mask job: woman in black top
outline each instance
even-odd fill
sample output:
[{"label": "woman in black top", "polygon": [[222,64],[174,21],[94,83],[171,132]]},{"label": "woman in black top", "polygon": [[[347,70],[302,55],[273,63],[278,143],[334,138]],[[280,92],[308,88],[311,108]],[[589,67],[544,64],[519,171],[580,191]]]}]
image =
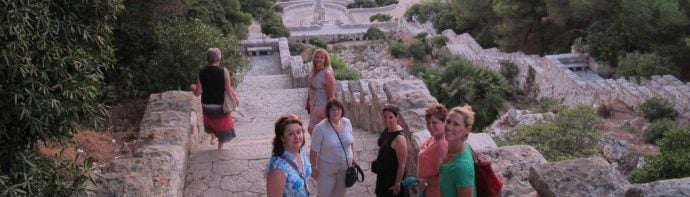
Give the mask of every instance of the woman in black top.
[{"label": "woman in black top", "polygon": [[[230,113],[224,112],[223,108],[224,98],[227,93],[234,103],[233,108],[239,106],[239,102],[233,88],[232,88],[230,75],[228,70],[220,66],[221,54],[219,48],[209,48],[207,52],[207,59],[209,64],[200,71],[195,84],[191,85],[190,88],[195,96],[201,95],[203,110],[203,115],[206,133],[212,132],[218,139],[218,150],[223,149],[223,143],[227,142],[234,138],[233,119]],[[234,108],[230,111],[236,110]]]},{"label": "woman in black top", "polygon": [[408,196],[407,187],[401,186],[401,182],[405,175],[405,171],[407,155],[407,146],[406,139],[403,134],[403,129],[398,120],[399,118],[399,111],[397,107],[393,105],[388,104],[383,107],[382,113],[384,121],[385,129],[378,139],[379,152],[377,158],[372,164],[372,169],[377,176],[375,192],[377,197],[398,196]]}]

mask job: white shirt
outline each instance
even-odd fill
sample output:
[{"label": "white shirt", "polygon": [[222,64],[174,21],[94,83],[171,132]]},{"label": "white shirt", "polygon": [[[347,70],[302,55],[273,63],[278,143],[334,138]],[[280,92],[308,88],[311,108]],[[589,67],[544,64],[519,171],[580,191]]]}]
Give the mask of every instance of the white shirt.
[{"label": "white shirt", "polygon": [[[352,151],[351,146],[353,143],[352,126],[350,120],[344,117],[342,118],[343,130],[337,133],[335,131],[327,119],[325,119],[318,123],[315,127],[311,142],[311,150],[317,152],[319,159],[331,163],[345,162],[347,157],[347,162],[352,162]],[[342,141],[342,147],[338,137],[339,136]],[[346,152],[343,151],[343,145]]]}]

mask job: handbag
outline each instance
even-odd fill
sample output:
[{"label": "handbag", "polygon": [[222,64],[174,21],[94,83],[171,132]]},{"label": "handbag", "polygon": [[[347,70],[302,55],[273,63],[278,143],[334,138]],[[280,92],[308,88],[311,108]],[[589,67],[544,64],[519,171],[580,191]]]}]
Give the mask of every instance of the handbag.
[{"label": "handbag", "polygon": [[226,91],[224,94],[223,112],[226,113],[228,113],[232,111],[236,106],[232,99],[230,97]]},{"label": "handbag", "polygon": [[474,161],[475,179],[475,184],[477,191],[477,196],[481,196],[494,197],[498,195],[502,188],[503,184],[502,180],[498,177],[494,171],[491,166],[491,162],[482,158],[473,149],[472,152]]},{"label": "handbag", "polygon": [[[363,182],[365,177],[361,168],[358,164],[354,163],[351,167],[349,164],[346,157],[346,163],[348,167],[347,166],[346,174],[345,179],[346,177],[345,183],[348,188],[352,186],[353,186],[356,181]],[[347,155],[346,151],[338,133],[335,134],[338,138],[342,148],[345,153],[345,155]],[[331,125],[334,130],[335,131],[336,131],[335,127],[333,125],[330,121],[328,121]],[[361,177],[361,179],[359,179],[358,174],[358,172]]]}]

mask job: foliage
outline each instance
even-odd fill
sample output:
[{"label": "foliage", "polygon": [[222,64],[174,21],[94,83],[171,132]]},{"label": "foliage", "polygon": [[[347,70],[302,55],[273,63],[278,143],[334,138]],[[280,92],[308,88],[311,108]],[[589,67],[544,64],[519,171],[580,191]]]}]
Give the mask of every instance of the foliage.
[{"label": "foliage", "polygon": [[374,27],[370,27],[367,31],[364,36],[370,39],[382,39],[386,37],[385,33],[378,28]]},{"label": "foliage", "polygon": [[324,50],[327,46],[326,42],[322,39],[318,37],[311,37],[313,38],[309,38],[308,43],[315,46],[320,48],[324,48]]},{"label": "foliage", "polygon": [[[69,195],[76,192],[84,192],[83,185],[88,179],[72,171],[65,170],[36,156],[34,143],[38,140],[59,139],[67,139],[78,129],[78,125],[85,123],[94,127],[105,113],[105,106],[100,103],[101,90],[103,87],[104,73],[111,69],[115,61],[112,32],[117,14],[122,10],[122,1],[80,1],[76,2],[60,0],[50,1],[33,1],[0,1],[1,12],[0,17],[0,42],[3,46],[0,61],[0,137],[0,189],[4,196]],[[74,165],[70,161],[59,165]]]},{"label": "foliage", "polygon": [[261,25],[262,32],[272,38],[279,38],[284,37],[286,38],[290,36],[290,33],[286,26],[282,23],[282,19],[279,16],[275,15],[270,15],[270,16],[263,19]]},{"label": "foliage", "polygon": [[415,37],[416,39],[423,40],[427,37],[428,33],[426,32],[422,32],[418,33]]},{"label": "foliage", "polygon": [[290,41],[288,44],[289,49],[291,57],[292,56],[300,55],[305,49],[305,47],[302,43],[298,42]]},{"label": "foliage", "polygon": [[496,25],[497,38],[496,42],[503,51],[510,51],[510,52],[518,50],[527,52],[543,54],[543,51],[539,50],[533,50],[531,46],[533,42],[537,42],[543,40],[538,37],[542,35],[545,28],[542,23],[542,19],[546,14],[546,7],[542,0],[528,0],[522,1],[500,0],[494,0],[493,10],[499,19]]},{"label": "foliage", "polygon": [[600,121],[596,114],[595,110],[589,106],[584,105],[580,105],[565,110],[558,114],[553,122],[529,125],[522,125],[515,128],[506,136],[505,140],[508,145],[527,144],[535,147],[548,161],[558,161],[591,156],[597,154],[600,150],[599,144],[603,138],[595,127]]},{"label": "foliage", "polygon": [[251,23],[251,15],[247,13],[242,12],[240,8],[240,4],[239,0],[185,0],[189,7],[187,18],[198,19],[207,24],[221,29],[224,34],[229,34],[234,35],[239,39],[246,39],[247,35],[248,27]]},{"label": "foliage", "polygon": [[411,19],[413,15],[417,16],[417,21],[421,23],[425,23],[435,16],[436,16],[436,14],[447,8],[444,7],[448,7],[443,3],[438,1],[432,1],[428,2],[425,2],[412,5],[404,14],[404,18]]},{"label": "foliage", "polygon": [[444,35],[438,35],[431,38],[431,42],[434,48],[438,48],[446,46],[447,41],[448,43],[448,38]]},{"label": "foliage", "polygon": [[690,127],[681,128],[677,127],[669,131],[658,142],[661,154],[657,156],[650,156],[646,157],[647,164],[645,164],[642,168],[632,171],[628,176],[628,180],[632,183],[645,183],[659,180],[681,178],[686,177],[690,177]]},{"label": "foliage", "polygon": [[347,6],[348,9],[353,8],[370,8],[377,7],[377,3],[371,0],[355,0],[355,2],[351,3],[350,2]]},{"label": "foliage", "polygon": [[546,112],[558,113],[563,110],[567,108],[567,107],[563,105],[557,100],[552,98],[547,97],[543,97],[545,98],[541,98],[538,102],[533,103],[529,108],[533,111],[537,113],[548,113]]},{"label": "foliage", "polygon": [[379,14],[381,13],[370,16],[370,22],[378,21],[379,22],[386,22],[390,21],[392,17],[390,15],[386,14]]},{"label": "foliage", "polygon": [[421,76],[433,96],[446,106],[460,106],[466,104],[470,104],[475,112],[475,123],[472,131],[481,131],[495,120],[496,120],[505,103],[505,99],[509,92],[509,87],[506,80],[498,74],[490,70],[474,66],[469,60],[455,60],[446,63],[442,69],[430,69]]},{"label": "foliage", "polygon": [[416,41],[409,45],[409,54],[414,58],[419,60],[423,60],[426,56],[426,55],[430,54],[432,50],[431,46],[427,43],[423,41],[419,40]]},{"label": "foliage", "polygon": [[[175,20],[168,24],[158,26],[155,30],[155,42],[159,49],[155,51],[149,66],[143,68],[144,73],[139,73],[146,76],[137,77],[142,85],[139,87],[147,92],[159,92],[167,90],[184,89],[197,78],[197,74],[199,70],[208,64],[206,57],[206,49],[213,47],[218,47],[222,54],[221,65],[226,68],[232,73],[238,73],[242,70],[248,68],[248,64],[239,48],[236,40],[232,36],[224,35],[218,29],[196,20],[192,21],[183,19]],[[237,77],[232,77],[234,86],[237,84]]]},{"label": "foliage", "polygon": [[330,54],[331,65],[333,69],[334,73],[334,76],[336,80],[359,80],[361,77],[359,73],[349,68],[345,62],[339,58],[334,54]]},{"label": "foliage", "polygon": [[620,77],[624,76],[629,77],[635,77],[638,81],[642,78],[648,78],[654,75],[663,75],[676,74],[675,67],[671,61],[665,58],[654,53],[643,53],[635,52],[633,53],[627,53],[625,57],[621,58],[616,69],[616,76]]},{"label": "foliage", "polygon": [[426,73],[430,68],[422,64],[414,64],[414,65],[408,68],[408,72],[412,75],[418,77],[422,77],[424,73]]},{"label": "foliage", "polygon": [[519,70],[516,64],[509,60],[502,60],[500,63],[501,67],[500,74],[505,77],[508,81],[512,83],[517,75],[519,74]]},{"label": "foliage", "polygon": [[647,143],[653,144],[657,144],[657,140],[661,139],[665,134],[665,133],[674,129],[676,129],[677,125],[676,124],[673,120],[664,118],[656,120],[649,125],[645,130],[643,136],[644,141]]},{"label": "foliage", "polygon": [[640,111],[645,118],[649,121],[652,122],[656,120],[665,118],[669,119],[674,120],[677,115],[677,113],[673,107],[672,103],[667,100],[663,98],[658,97],[654,97],[647,100],[640,105]]},{"label": "foliage", "polygon": [[395,58],[408,57],[410,56],[408,46],[405,44],[401,42],[395,42],[390,45],[389,50],[390,54]]}]

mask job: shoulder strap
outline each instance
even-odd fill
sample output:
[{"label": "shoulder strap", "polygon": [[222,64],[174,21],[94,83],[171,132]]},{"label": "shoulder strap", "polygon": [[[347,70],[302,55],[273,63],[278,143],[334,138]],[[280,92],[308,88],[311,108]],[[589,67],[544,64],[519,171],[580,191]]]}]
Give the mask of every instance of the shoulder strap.
[{"label": "shoulder strap", "polygon": [[339,138],[339,134],[338,134],[336,129],[332,123],[327,118],[327,120],[334,130],[335,133],[338,138],[342,148],[345,154],[346,160],[346,164],[349,169],[349,163],[347,159],[347,153],[342,142],[340,136]]},{"label": "shoulder strap", "polygon": [[307,184],[307,179],[306,179],[302,170],[299,170],[299,169],[295,163],[291,160],[286,158],[284,155],[280,155],[279,158],[280,158],[287,162],[293,169],[297,171],[300,177],[303,181],[305,190],[307,192],[307,196],[309,196],[309,190]]}]

